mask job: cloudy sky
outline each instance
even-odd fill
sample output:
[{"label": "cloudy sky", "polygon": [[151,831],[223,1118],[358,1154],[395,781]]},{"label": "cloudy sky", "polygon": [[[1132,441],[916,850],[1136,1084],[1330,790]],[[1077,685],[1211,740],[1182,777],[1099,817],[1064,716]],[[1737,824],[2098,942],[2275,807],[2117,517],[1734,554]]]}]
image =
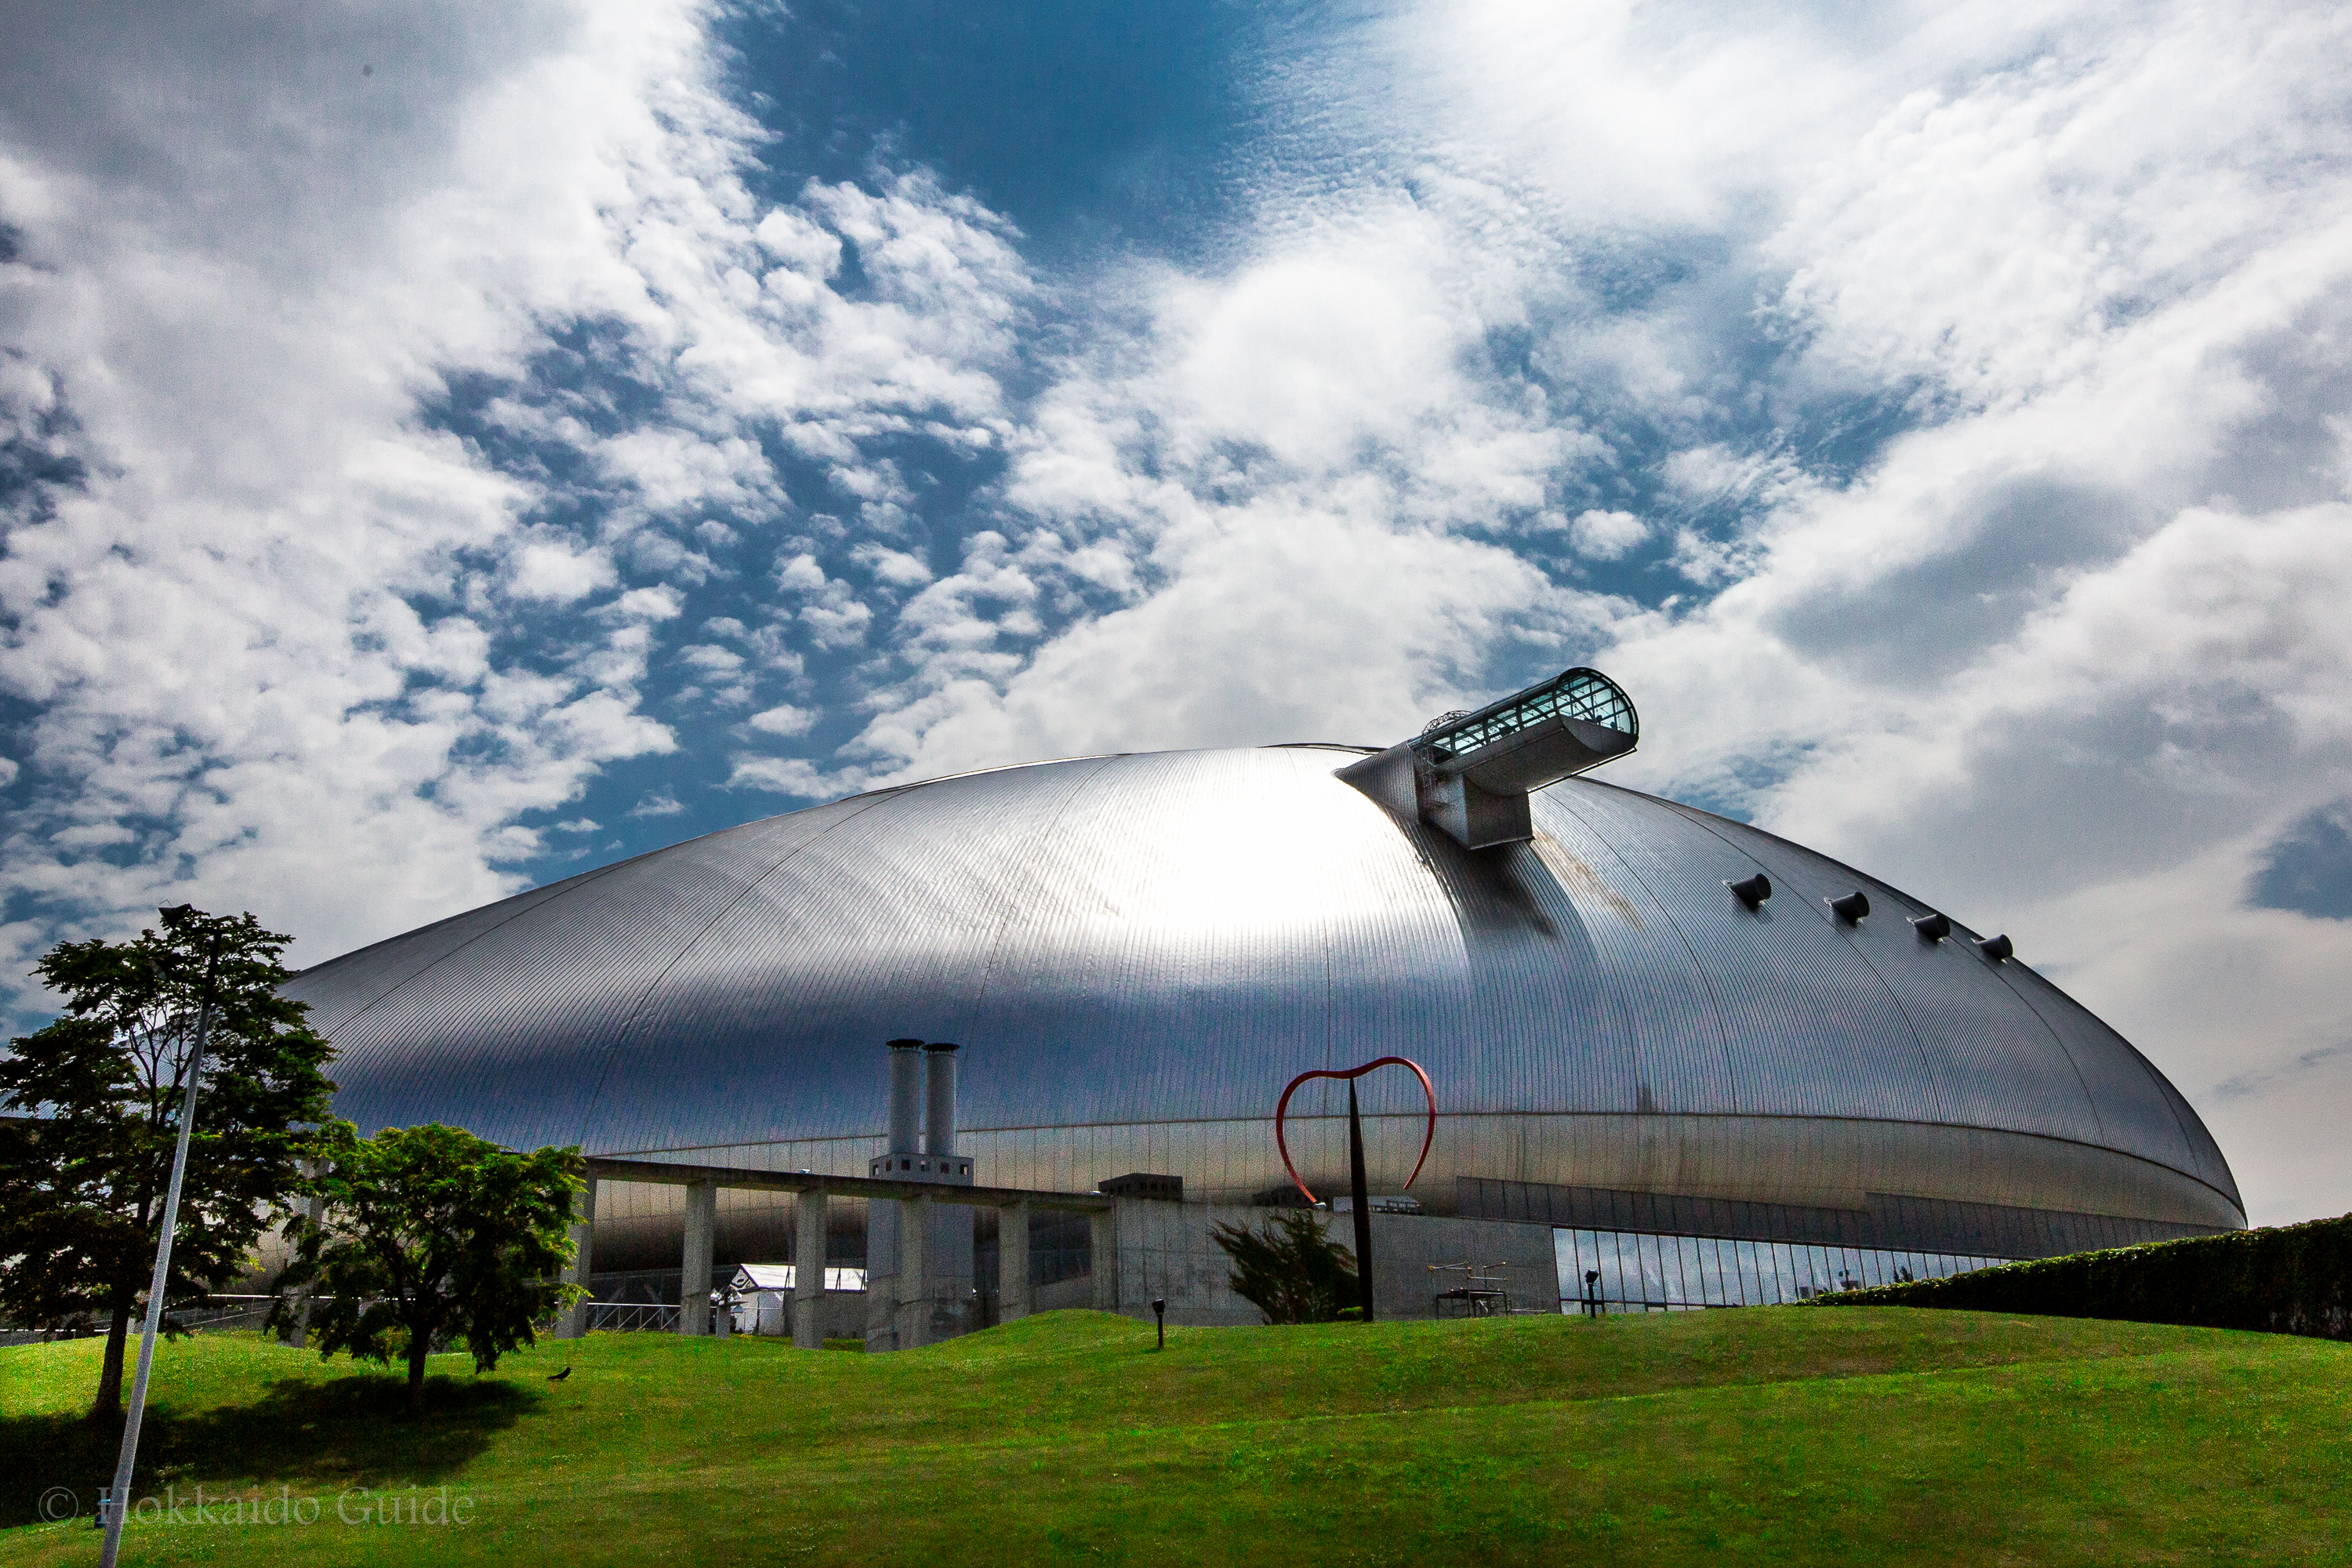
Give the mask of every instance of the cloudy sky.
[{"label": "cloudy sky", "polygon": [[0,73],[0,964],[9,982],[60,935],[123,931],[164,900],[257,910],[310,962],[514,889],[693,834],[884,783],[1053,754],[1307,739],[1378,742],[1576,662],[1601,666],[1640,702],[1644,748],[1607,776],[1750,819],[1865,867],[1990,931],[2134,1037],[2209,1118],[2262,1221],[2352,1209],[2352,13],[2340,6],[1337,4],[412,0],[394,6],[14,0]]}]

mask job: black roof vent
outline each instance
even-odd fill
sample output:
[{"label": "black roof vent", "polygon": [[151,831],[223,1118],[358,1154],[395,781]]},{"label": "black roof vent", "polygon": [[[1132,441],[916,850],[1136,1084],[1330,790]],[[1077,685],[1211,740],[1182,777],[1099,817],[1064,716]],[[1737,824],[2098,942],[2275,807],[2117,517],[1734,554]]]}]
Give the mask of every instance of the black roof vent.
[{"label": "black roof vent", "polygon": [[2001,963],[2013,955],[2014,945],[2006,934],[1999,934],[1992,937],[1979,941],[1976,945],[1987,959],[1996,963]]},{"label": "black roof vent", "polygon": [[1866,895],[1858,889],[1844,896],[1824,900],[1841,920],[1848,923],[1857,923],[1869,913],[1870,906]]},{"label": "black roof vent", "polygon": [[1910,922],[1921,938],[1932,943],[1940,942],[1950,935],[1952,926],[1948,916],[1940,912],[1932,912],[1927,915],[1912,919]]},{"label": "black roof vent", "polygon": [[1760,871],[1746,879],[1736,881],[1726,881],[1724,885],[1731,890],[1743,905],[1753,910],[1772,896],[1772,887],[1768,876]]}]

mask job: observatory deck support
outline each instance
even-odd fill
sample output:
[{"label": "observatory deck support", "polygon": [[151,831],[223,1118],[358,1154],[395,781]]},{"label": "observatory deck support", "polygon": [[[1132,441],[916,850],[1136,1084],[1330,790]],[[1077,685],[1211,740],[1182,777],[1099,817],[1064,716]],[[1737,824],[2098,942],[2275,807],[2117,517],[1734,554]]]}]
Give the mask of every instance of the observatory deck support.
[{"label": "observatory deck support", "polygon": [[576,1340],[585,1334],[589,1307],[585,1293],[590,1285],[593,1265],[593,1244],[599,1182],[592,1175],[585,1179],[575,1203],[575,1218],[570,1232],[573,1247],[572,1260],[564,1271],[564,1282],[581,1287],[583,1295],[567,1307],[555,1337]]},{"label": "observatory deck support", "polygon": [[1031,1207],[1025,1200],[1008,1205],[999,1211],[999,1320],[1007,1321],[1032,1314],[1034,1300],[1030,1279]]},{"label": "observatory deck support", "polygon": [[1402,816],[1417,816],[1473,850],[1531,839],[1534,834],[1528,794],[1635,750],[1639,733],[1638,715],[1624,690],[1596,669],[1579,667],[1473,712],[1446,715],[1415,737],[1337,770],[1337,776]]},{"label": "observatory deck support", "polygon": [[[1005,1316],[1024,1315],[1030,1308],[1027,1263],[1028,1217],[1035,1212],[1085,1213],[1090,1216],[1094,1305],[1117,1310],[1118,1200],[1106,1195],[715,1166],[593,1156],[586,1161],[587,1190],[574,1231],[579,1249],[573,1268],[583,1284],[596,1184],[608,1182],[684,1186],[687,1191],[681,1296],[680,1333],[709,1332],[707,1317],[691,1310],[707,1294],[710,1268],[718,1193],[721,1190],[752,1190],[796,1194],[794,1342],[798,1348],[821,1348],[825,1204],[831,1196],[898,1202],[911,1216],[920,1216],[933,1204],[1000,1210],[1008,1261],[1018,1252],[1019,1268],[1006,1269]],[[874,1299],[868,1308],[894,1313],[911,1297],[920,1298],[929,1264],[921,1239],[928,1233],[919,1217],[901,1226],[899,1279],[891,1286],[888,1307]],[[925,1332],[919,1327],[900,1337],[900,1344],[920,1343]],[[565,1337],[576,1337],[576,1315],[565,1323]]]},{"label": "observatory deck support", "polygon": [[795,1200],[794,1290],[792,1310],[793,1337],[795,1349],[823,1349],[823,1316],[825,1282],[826,1214],[827,1195],[822,1189],[799,1193]]},{"label": "observatory deck support", "polygon": [[711,1310],[708,1299],[712,1274],[718,1189],[715,1182],[707,1178],[689,1183],[686,1192],[678,1333],[689,1336],[703,1336],[712,1332]]}]

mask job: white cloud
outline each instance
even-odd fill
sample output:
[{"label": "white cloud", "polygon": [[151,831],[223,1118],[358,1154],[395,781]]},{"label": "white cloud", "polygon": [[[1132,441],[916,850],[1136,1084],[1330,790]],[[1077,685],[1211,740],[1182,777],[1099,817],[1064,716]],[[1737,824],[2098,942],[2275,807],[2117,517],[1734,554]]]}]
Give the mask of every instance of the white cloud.
[{"label": "white cloud", "polygon": [[559,542],[526,544],[517,554],[509,592],[520,598],[567,604],[613,585],[618,578],[610,557],[601,551],[573,552]]},{"label": "white cloud", "polygon": [[1587,510],[1573,520],[1568,530],[1572,546],[1580,555],[1600,560],[1614,560],[1644,541],[1650,532],[1644,521],[1628,511]]},{"label": "white cloud", "polygon": [[920,587],[929,584],[934,576],[928,564],[911,553],[869,542],[854,548],[851,559],[873,575],[877,582],[893,588]]},{"label": "white cloud", "polygon": [[[575,800],[614,760],[670,752],[677,737],[640,706],[660,626],[721,569],[705,554],[787,510],[763,441],[778,441],[854,485],[878,470],[866,442],[998,418],[997,381],[1028,285],[1003,224],[919,171],[807,189],[797,213],[762,206],[739,178],[764,133],[724,96],[702,5],[546,2],[493,11],[449,6],[370,16],[182,6],[142,13],[94,40],[73,6],[16,13],[0,73],[0,216],[18,235],[23,259],[0,268],[0,414],[49,480],[18,496],[0,570],[0,683],[37,710],[8,763],[18,803],[0,854],[16,941],[121,927],[161,899],[257,909],[301,935],[304,963],[508,890],[516,861],[545,848],[516,817]],[[534,360],[577,329],[658,398],[642,416],[591,418],[549,391]],[[470,384],[509,388],[484,406],[479,441],[438,429],[428,410]],[[545,464],[500,457],[499,440],[578,453],[590,496],[551,483]],[[862,606],[814,605],[826,640],[856,641]],[[548,526],[545,513],[586,500],[591,537]],[[864,280],[856,299],[825,283],[853,249]],[[797,652],[766,646],[761,668],[792,672]]]},{"label": "white cloud", "polygon": [[785,737],[793,737],[806,733],[817,716],[813,710],[783,703],[751,716],[746,721],[752,728],[763,733]]},{"label": "white cloud", "polygon": [[811,799],[824,799],[840,793],[835,782],[804,759],[746,758],[737,761],[730,779],[730,785]]},{"label": "white cloud", "polygon": [[674,618],[683,612],[683,598],[676,589],[664,585],[630,589],[618,596],[614,605],[614,613],[624,617],[642,621],[657,621]]}]

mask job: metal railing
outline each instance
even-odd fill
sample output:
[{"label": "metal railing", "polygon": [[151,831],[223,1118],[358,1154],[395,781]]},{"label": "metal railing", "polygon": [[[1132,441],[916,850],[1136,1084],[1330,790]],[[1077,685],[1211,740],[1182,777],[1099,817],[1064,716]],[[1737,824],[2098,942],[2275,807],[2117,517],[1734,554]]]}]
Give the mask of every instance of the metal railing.
[{"label": "metal railing", "polygon": [[677,1332],[681,1307],[671,1303],[587,1302],[584,1328],[587,1331],[642,1331]]},{"label": "metal railing", "polygon": [[[171,1331],[196,1332],[261,1329],[276,1297],[267,1295],[212,1294],[170,1310],[165,1321]],[[87,1327],[49,1330],[0,1330],[0,1346],[39,1343],[100,1337],[106,1331],[103,1327],[94,1324]]]}]

